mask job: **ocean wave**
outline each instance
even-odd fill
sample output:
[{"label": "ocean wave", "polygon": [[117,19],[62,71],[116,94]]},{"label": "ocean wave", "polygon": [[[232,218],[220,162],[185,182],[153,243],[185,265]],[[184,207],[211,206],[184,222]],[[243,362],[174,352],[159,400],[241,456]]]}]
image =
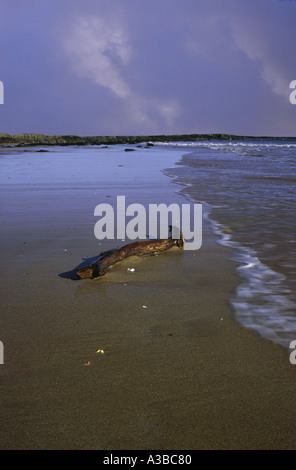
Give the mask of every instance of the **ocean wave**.
[{"label": "ocean wave", "polygon": [[260,261],[255,251],[240,245],[234,241],[232,235],[228,233],[224,233],[224,227],[210,217],[211,209],[207,203],[206,217],[210,224],[213,230],[219,237],[218,243],[233,249],[232,260],[238,263],[237,271],[242,279],[242,283],[238,286],[234,295],[231,299],[231,304],[234,309],[237,321],[245,327],[255,330],[262,336],[289,349],[290,342],[295,339],[295,316],[296,304],[289,297],[290,290],[286,288],[285,283],[286,277],[270,268]]},{"label": "ocean wave", "polygon": [[[270,268],[260,261],[255,250],[243,246],[234,240],[233,234],[228,231],[226,226],[218,222],[211,217],[211,213],[215,206],[213,206],[204,201],[197,201],[203,205],[203,217],[208,223],[213,232],[218,236],[218,243],[231,249],[232,254],[230,258],[238,264],[237,271],[241,279],[241,281],[230,301],[230,303],[234,311],[234,315],[239,324],[247,328],[254,330],[263,337],[276,343],[287,349],[296,336],[295,329],[295,317],[296,303],[289,299],[290,290],[285,286],[286,277]],[[188,187],[189,191],[183,188],[180,192],[191,199],[190,188],[193,184],[190,183],[183,185]]]},{"label": "ocean wave", "polygon": [[213,141],[197,141],[183,142],[156,142],[154,143],[160,146],[166,146],[191,149],[198,148],[208,148],[216,150],[234,150],[239,148],[243,149],[244,148],[248,149],[252,148],[256,149],[261,148],[274,148],[278,149],[281,148],[292,149],[296,149],[296,142],[294,143],[256,142],[237,142],[225,141],[221,142]]}]

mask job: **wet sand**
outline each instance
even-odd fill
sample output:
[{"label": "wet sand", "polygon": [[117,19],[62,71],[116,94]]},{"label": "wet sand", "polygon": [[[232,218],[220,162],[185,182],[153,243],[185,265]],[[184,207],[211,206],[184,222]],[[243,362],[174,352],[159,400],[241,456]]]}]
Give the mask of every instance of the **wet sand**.
[{"label": "wet sand", "polygon": [[[295,449],[296,402],[295,398],[296,366],[290,365],[288,352],[236,323],[228,300],[238,282],[233,263],[228,260],[228,248],[218,245],[216,237],[204,225],[202,249],[194,252],[175,249],[157,256],[127,259],[113,268],[100,280],[72,281],[67,273],[80,263],[82,258],[95,256],[102,249],[113,248],[125,243],[117,240],[100,242],[93,237],[93,207],[101,201],[112,203],[117,194],[127,194],[131,201],[140,203],[188,201],[176,193],[176,186],[153,165],[158,174],[145,171],[145,183],[133,174],[136,157],[159,162],[158,150],[138,151],[129,156],[122,151],[101,154],[99,168],[109,165],[111,169],[96,187],[90,182],[82,187],[73,177],[57,186],[55,172],[52,184],[39,182],[35,197],[23,181],[4,185],[3,198],[1,260],[1,339],[5,349],[5,364],[0,366],[1,426],[0,449],[147,449],[151,450],[214,449]],[[18,162],[20,174],[25,161]]]}]

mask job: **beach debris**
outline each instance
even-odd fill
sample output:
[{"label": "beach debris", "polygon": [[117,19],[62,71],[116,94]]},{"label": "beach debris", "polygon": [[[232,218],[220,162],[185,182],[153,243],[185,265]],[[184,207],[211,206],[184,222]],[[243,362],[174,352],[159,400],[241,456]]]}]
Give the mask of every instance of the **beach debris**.
[{"label": "beach debris", "polygon": [[[184,246],[184,239],[182,234],[180,231],[180,238],[176,239],[171,237],[166,239],[147,240],[134,242],[126,245],[118,249],[110,250],[101,253],[96,261],[87,266],[77,268],[75,271],[77,275],[80,279],[91,279],[103,276],[109,267],[131,256],[142,256],[148,254],[153,254],[156,252],[160,252],[165,251],[175,246],[181,248]],[[127,268],[130,272],[134,272],[136,268]]]},{"label": "beach debris", "polygon": [[84,366],[91,366],[89,365],[91,364],[89,360],[87,363],[84,363]]},{"label": "beach debris", "polygon": [[127,268],[127,270],[131,272],[135,272],[135,268]]},{"label": "beach debris", "polygon": [[102,349],[99,349],[95,352],[98,354],[103,354],[106,352]]},{"label": "beach debris", "polygon": [[144,305],[141,307],[146,309],[147,307],[148,306]]}]

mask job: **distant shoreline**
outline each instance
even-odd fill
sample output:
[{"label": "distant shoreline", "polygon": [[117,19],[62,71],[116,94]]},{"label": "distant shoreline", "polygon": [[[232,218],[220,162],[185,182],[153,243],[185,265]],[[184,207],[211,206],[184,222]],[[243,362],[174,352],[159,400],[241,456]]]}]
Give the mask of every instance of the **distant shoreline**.
[{"label": "distant shoreline", "polygon": [[94,145],[136,144],[154,142],[194,141],[221,140],[268,140],[275,141],[282,140],[287,141],[296,139],[296,137],[274,137],[262,136],[258,137],[250,136],[241,136],[226,134],[192,134],[170,135],[129,136],[89,136],[67,135],[53,135],[55,136],[40,134],[19,134],[13,135],[0,133],[0,146],[4,147],[9,146],[17,147],[36,146],[47,146]]}]

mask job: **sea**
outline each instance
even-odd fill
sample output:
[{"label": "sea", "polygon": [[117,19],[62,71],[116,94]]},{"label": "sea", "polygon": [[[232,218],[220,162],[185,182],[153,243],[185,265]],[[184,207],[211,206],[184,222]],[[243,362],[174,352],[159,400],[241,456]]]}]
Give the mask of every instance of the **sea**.
[{"label": "sea", "polygon": [[180,192],[192,201],[203,205],[203,214],[218,237],[218,243],[229,247],[230,258],[235,261],[240,282],[233,296],[230,300],[237,321],[244,326],[255,330],[264,337],[287,348],[292,347],[291,342],[296,340],[296,139],[250,139],[237,141],[166,142],[157,144],[166,148],[183,149],[184,153],[180,161],[172,168],[165,170],[166,174],[173,178],[175,183],[182,186]]},{"label": "sea", "polygon": [[[138,202],[142,203],[141,196],[147,184],[160,198],[169,191],[165,184],[176,183],[176,191],[192,202],[202,204],[203,216],[217,236],[217,242],[229,248],[229,256],[234,262],[240,281],[234,294],[230,300],[236,320],[242,325],[255,330],[264,337],[289,349],[296,336],[296,139],[245,139],[241,140],[218,140],[166,142],[155,142],[149,147],[132,145],[134,152],[125,152],[125,145],[115,145],[105,149],[97,146],[12,149],[7,153],[4,148],[0,157],[1,167],[1,195],[2,261],[15,252],[20,230],[24,243],[28,240],[34,241],[32,235],[43,229],[42,237],[35,242],[35,248],[40,243],[57,243],[56,227],[72,226],[77,217],[76,210],[80,206],[79,226],[85,223],[85,232],[93,240],[94,208],[100,201],[98,187],[110,203],[115,203],[109,193],[111,187],[116,187],[119,195],[129,182],[132,190],[127,202],[133,202],[134,192],[138,194]],[[64,231],[60,243],[64,243]]]}]

